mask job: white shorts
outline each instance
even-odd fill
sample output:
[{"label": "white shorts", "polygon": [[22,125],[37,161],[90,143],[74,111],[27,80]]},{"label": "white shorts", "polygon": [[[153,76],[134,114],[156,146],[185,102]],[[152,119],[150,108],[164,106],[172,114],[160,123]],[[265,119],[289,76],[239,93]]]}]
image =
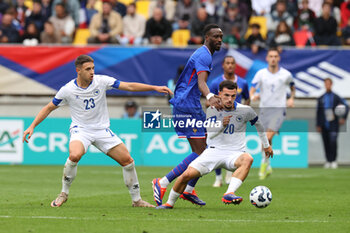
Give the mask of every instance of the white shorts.
[{"label": "white shorts", "polygon": [[234,165],[238,157],[247,152],[237,151],[231,151],[215,148],[207,148],[200,156],[190,163],[189,167],[190,166],[194,168],[200,172],[201,176],[205,175],[209,173],[217,168],[225,168],[225,169],[230,171],[234,171],[236,167]]},{"label": "white shorts", "polygon": [[108,128],[104,129],[91,129],[81,128],[77,126],[70,128],[70,142],[77,140],[81,142],[82,142],[83,145],[85,149],[85,154],[91,144],[93,145],[101,151],[106,154],[112,148],[122,143],[122,140]]},{"label": "white shorts", "polygon": [[267,131],[269,129],[275,132],[278,132],[283,123],[283,122],[285,118],[286,112],[284,108],[262,108],[260,111],[259,115],[259,119],[262,124],[264,127],[265,131]]}]

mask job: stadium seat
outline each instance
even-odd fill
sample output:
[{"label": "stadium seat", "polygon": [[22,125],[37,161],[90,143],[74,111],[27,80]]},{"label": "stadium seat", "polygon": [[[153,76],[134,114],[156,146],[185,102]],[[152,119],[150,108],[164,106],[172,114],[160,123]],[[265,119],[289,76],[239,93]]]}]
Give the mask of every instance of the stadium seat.
[{"label": "stadium seat", "polygon": [[89,29],[85,29],[79,28],[81,29],[77,29],[75,35],[73,43],[75,45],[83,45],[87,44],[87,39],[89,38],[90,34],[90,33]]},{"label": "stadium seat", "polygon": [[137,1],[136,4],[136,10],[138,14],[143,15],[147,20],[149,17],[149,7],[150,1],[144,0],[140,0],[142,1]]},{"label": "stadium seat", "polygon": [[119,2],[125,4],[125,5],[129,5],[131,3],[135,1],[133,0],[119,0]]},{"label": "stadium seat", "polygon": [[31,11],[33,8],[33,1],[31,0],[25,0],[24,3],[24,5],[30,9]]},{"label": "stadium seat", "polygon": [[[266,17],[262,16],[251,16],[250,20],[249,21],[249,25],[256,23],[260,25],[260,32],[263,38],[266,39],[267,33],[267,21]],[[246,33],[245,38],[248,38],[251,33],[251,28],[249,27]]]},{"label": "stadium seat", "polygon": [[184,46],[187,46],[188,44],[188,40],[189,40],[191,36],[190,34],[190,30],[184,29],[181,29],[173,31],[172,36],[173,47],[174,46],[180,47]]},{"label": "stadium seat", "polygon": [[311,45],[311,46],[315,46],[315,43],[311,32],[306,30],[302,30],[294,32],[293,36],[295,43],[296,47],[305,47],[305,46],[309,41]]}]

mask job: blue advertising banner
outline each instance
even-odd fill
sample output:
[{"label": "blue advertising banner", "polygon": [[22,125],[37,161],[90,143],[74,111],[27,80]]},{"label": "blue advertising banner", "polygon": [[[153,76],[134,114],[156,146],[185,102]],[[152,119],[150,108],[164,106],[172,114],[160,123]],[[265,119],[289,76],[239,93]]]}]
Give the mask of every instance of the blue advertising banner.
[{"label": "blue advertising banner", "polygon": [[[37,127],[28,143],[22,143],[22,138],[23,132],[32,122],[34,118],[0,118],[0,163],[9,164],[61,165],[64,164],[68,155],[70,118],[48,118]],[[111,119],[111,128],[124,142],[135,161],[136,165],[147,166],[172,166],[176,165],[186,157],[190,152],[190,147],[186,139],[179,139],[175,133],[167,132],[141,132],[142,120],[134,120]],[[281,130],[282,133],[274,137],[273,146],[275,154],[272,163],[273,167],[308,167],[308,144],[307,131],[308,125],[307,121],[285,121]],[[94,147],[90,147],[86,155],[85,154],[79,164],[85,165],[114,165],[117,163]],[[246,137],[247,145],[247,150],[254,158],[253,167],[259,167],[261,156],[261,146],[259,136],[254,132],[248,132]],[[288,127],[304,129],[299,132],[291,131],[287,131]]]}]

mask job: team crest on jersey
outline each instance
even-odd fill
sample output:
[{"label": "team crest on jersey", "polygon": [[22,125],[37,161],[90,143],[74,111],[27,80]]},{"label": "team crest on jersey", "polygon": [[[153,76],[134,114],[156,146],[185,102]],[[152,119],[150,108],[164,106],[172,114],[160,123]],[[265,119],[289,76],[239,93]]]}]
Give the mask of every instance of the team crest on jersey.
[{"label": "team crest on jersey", "polygon": [[195,128],[193,128],[193,132],[196,133],[198,130]]},{"label": "team crest on jersey", "polygon": [[237,92],[239,95],[242,91],[242,88],[237,88]]},{"label": "team crest on jersey", "polygon": [[239,115],[240,116],[236,116],[236,120],[237,122],[241,122],[243,119],[243,117]]},{"label": "team crest on jersey", "polygon": [[94,95],[97,96],[100,94],[100,90],[99,89],[95,89],[93,92]]}]

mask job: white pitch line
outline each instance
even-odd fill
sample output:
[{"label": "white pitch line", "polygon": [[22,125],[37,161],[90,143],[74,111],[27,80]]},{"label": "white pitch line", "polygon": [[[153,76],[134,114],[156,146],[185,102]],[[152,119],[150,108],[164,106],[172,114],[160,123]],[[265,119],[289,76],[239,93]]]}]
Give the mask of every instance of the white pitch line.
[{"label": "white pitch line", "polygon": [[[268,223],[329,223],[335,221],[317,220],[288,220],[290,219],[282,220],[268,220],[246,219],[229,219],[225,220],[219,219],[204,219],[206,218],[198,219],[193,219],[173,218],[147,218],[141,220],[146,221],[151,221],[153,220],[170,222],[168,221],[189,222],[223,222],[230,223],[230,222],[234,223],[241,222],[245,223],[245,222]],[[53,216],[0,216],[0,218],[5,218],[34,219],[46,219],[69,220],[97,220],[120,221],[134,221],[134,218],[123,218],[117,217],[119,218],[99,217],[75,217]],[[349,223],[350,221],[342,221],[342,223]],[[158,211],[164,211],[163,209]]]}]

